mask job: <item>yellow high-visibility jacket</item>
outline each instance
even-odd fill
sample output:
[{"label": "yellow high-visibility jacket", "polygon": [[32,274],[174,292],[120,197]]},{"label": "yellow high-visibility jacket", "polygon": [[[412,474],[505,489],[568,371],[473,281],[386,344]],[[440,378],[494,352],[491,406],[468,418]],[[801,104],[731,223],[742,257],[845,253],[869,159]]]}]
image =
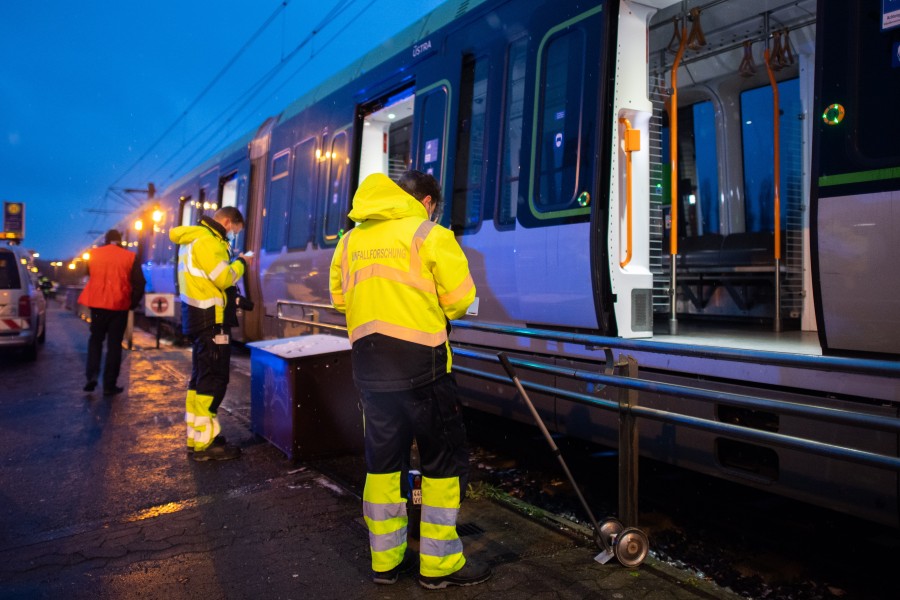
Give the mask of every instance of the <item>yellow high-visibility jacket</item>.
[{"label": "yellow high-visibility jacket", "polygon": [[184,334],[195,333],[203,328],[223,324],[226,299],[225,289],[238,283],[245,271],[245,262],[240,258],[232,261],[229,243],[225,238],[224,227],[208,217],[202,217],[200,225],[174,227],[169,234],[170,240],[179,245],[178,278],[180,297],[183,303],[182,326]]},{"label": "yellow high-visibility jacket", "polygon": [[349,218],[359,224],[339,240],[332,259],[330,273],[331,300],[337,310],[346,314],[351,343],[375,333],[433,348],[447,342],[447,321],[461,317],[474,299],[476,292],[465,255],[450,230],[431,222],[423,205],[383,174],[372,174],[364,180],[355,194]]}]

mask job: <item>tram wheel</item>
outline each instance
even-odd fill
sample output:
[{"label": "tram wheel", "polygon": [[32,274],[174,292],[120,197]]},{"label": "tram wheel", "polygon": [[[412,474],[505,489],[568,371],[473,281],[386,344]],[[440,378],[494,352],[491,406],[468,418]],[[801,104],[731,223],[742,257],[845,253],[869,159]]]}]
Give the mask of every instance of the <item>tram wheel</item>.
[{"label": "tram wheel", "polygon": [[645,533],[637,528],[626,528],[616,537],[615,550],[615,555],[620,564],[627,567],[635,567],[641,564],[647,556],[649,549],[649,540]]},{"label": "tram wheel", "polygon": [[616,537],[625,529],[623,524],[617,518],[607,518],[600,523],[599,534],[608,547],[613,548],[615,544]]}]

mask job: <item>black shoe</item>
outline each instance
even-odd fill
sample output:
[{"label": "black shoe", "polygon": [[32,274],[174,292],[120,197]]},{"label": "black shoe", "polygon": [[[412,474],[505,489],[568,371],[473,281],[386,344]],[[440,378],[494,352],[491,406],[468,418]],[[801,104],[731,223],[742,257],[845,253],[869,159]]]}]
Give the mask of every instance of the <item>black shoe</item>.
[{"label": "black shoe", "polygon": [[194,461],[201,462],[212,460],[229,460],[239,458],[241,454],[240,447],[230,444],[213,444],[203,451],[194,450],[191,456]]},{"label": "black shoe", "polygon": [[427,589],[442,589],[451,586],[469,586],[479,584],[489,579],[492,574],[491,568],[487,565],[467,560],[466,564],[459,571],[445,576],[435,577],[419,576],[419,582],[421,586]]},{"label": "black shoe", "polygon": [[103,395],[108,396],[120,394],[124,391],[124,387],[114,386],[110,388],[104,388]]},{"label": "black shoe", "polygon": [[400,574],[408,573],[418,566],[418,556],[408,548],[400,564],[389,571],[383,572],[372,571],[372,581],[377,584],[388,585],[396,583]]},{"label": "black shoe", "polygon": [[94,380],[89,380],[85,385],[83,389],[83,391],[90,392],[96,389],[98,381]]}]

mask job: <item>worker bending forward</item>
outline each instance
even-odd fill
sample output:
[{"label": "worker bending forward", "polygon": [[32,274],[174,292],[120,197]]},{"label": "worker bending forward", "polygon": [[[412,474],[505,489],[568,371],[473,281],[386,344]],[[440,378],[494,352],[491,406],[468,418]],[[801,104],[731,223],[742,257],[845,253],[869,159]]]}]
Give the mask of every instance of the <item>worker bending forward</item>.
[{"label": "worker bending forward", "polygon": [[490,568],[466,561],[455,526],[469,468],[466,435],[452,370],[447,321],[462,317],[476,295],[466,258],[451,231],[429,220],[441,201],[441,190],[434,177],[410,170],[396,184],[380,172],[366,177],[355,194],[349,218],[358,224],[338,242],[331,264],[330,277],[331,300],[336,309],[346,313],[354,377],[362,399],[365,422],[366,481],[363,496],[363,510],[369,533],[374,583],[390,584],[414,565],[414,555],[407,552],[407,524],[406,501],[401,490],[401,479],[408,465],[411,442],[415,437],[421,458],[422,490],[419,583],[429,589],[481,583],[491,575]]}]

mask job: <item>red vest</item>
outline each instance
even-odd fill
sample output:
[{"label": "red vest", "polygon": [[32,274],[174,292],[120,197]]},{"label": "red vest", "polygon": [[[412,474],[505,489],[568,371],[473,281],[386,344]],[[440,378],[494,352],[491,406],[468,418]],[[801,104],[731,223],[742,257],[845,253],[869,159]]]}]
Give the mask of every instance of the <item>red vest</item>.
[{"label": "red vest", "polygon": [[100,308],[110,310],[129,310],[131,305],[131,271],[136,258],[135,254],[115,244],[109,244],[92,250],[89,266],[89,281],[79,297],[78,303],[91,308]]}]

